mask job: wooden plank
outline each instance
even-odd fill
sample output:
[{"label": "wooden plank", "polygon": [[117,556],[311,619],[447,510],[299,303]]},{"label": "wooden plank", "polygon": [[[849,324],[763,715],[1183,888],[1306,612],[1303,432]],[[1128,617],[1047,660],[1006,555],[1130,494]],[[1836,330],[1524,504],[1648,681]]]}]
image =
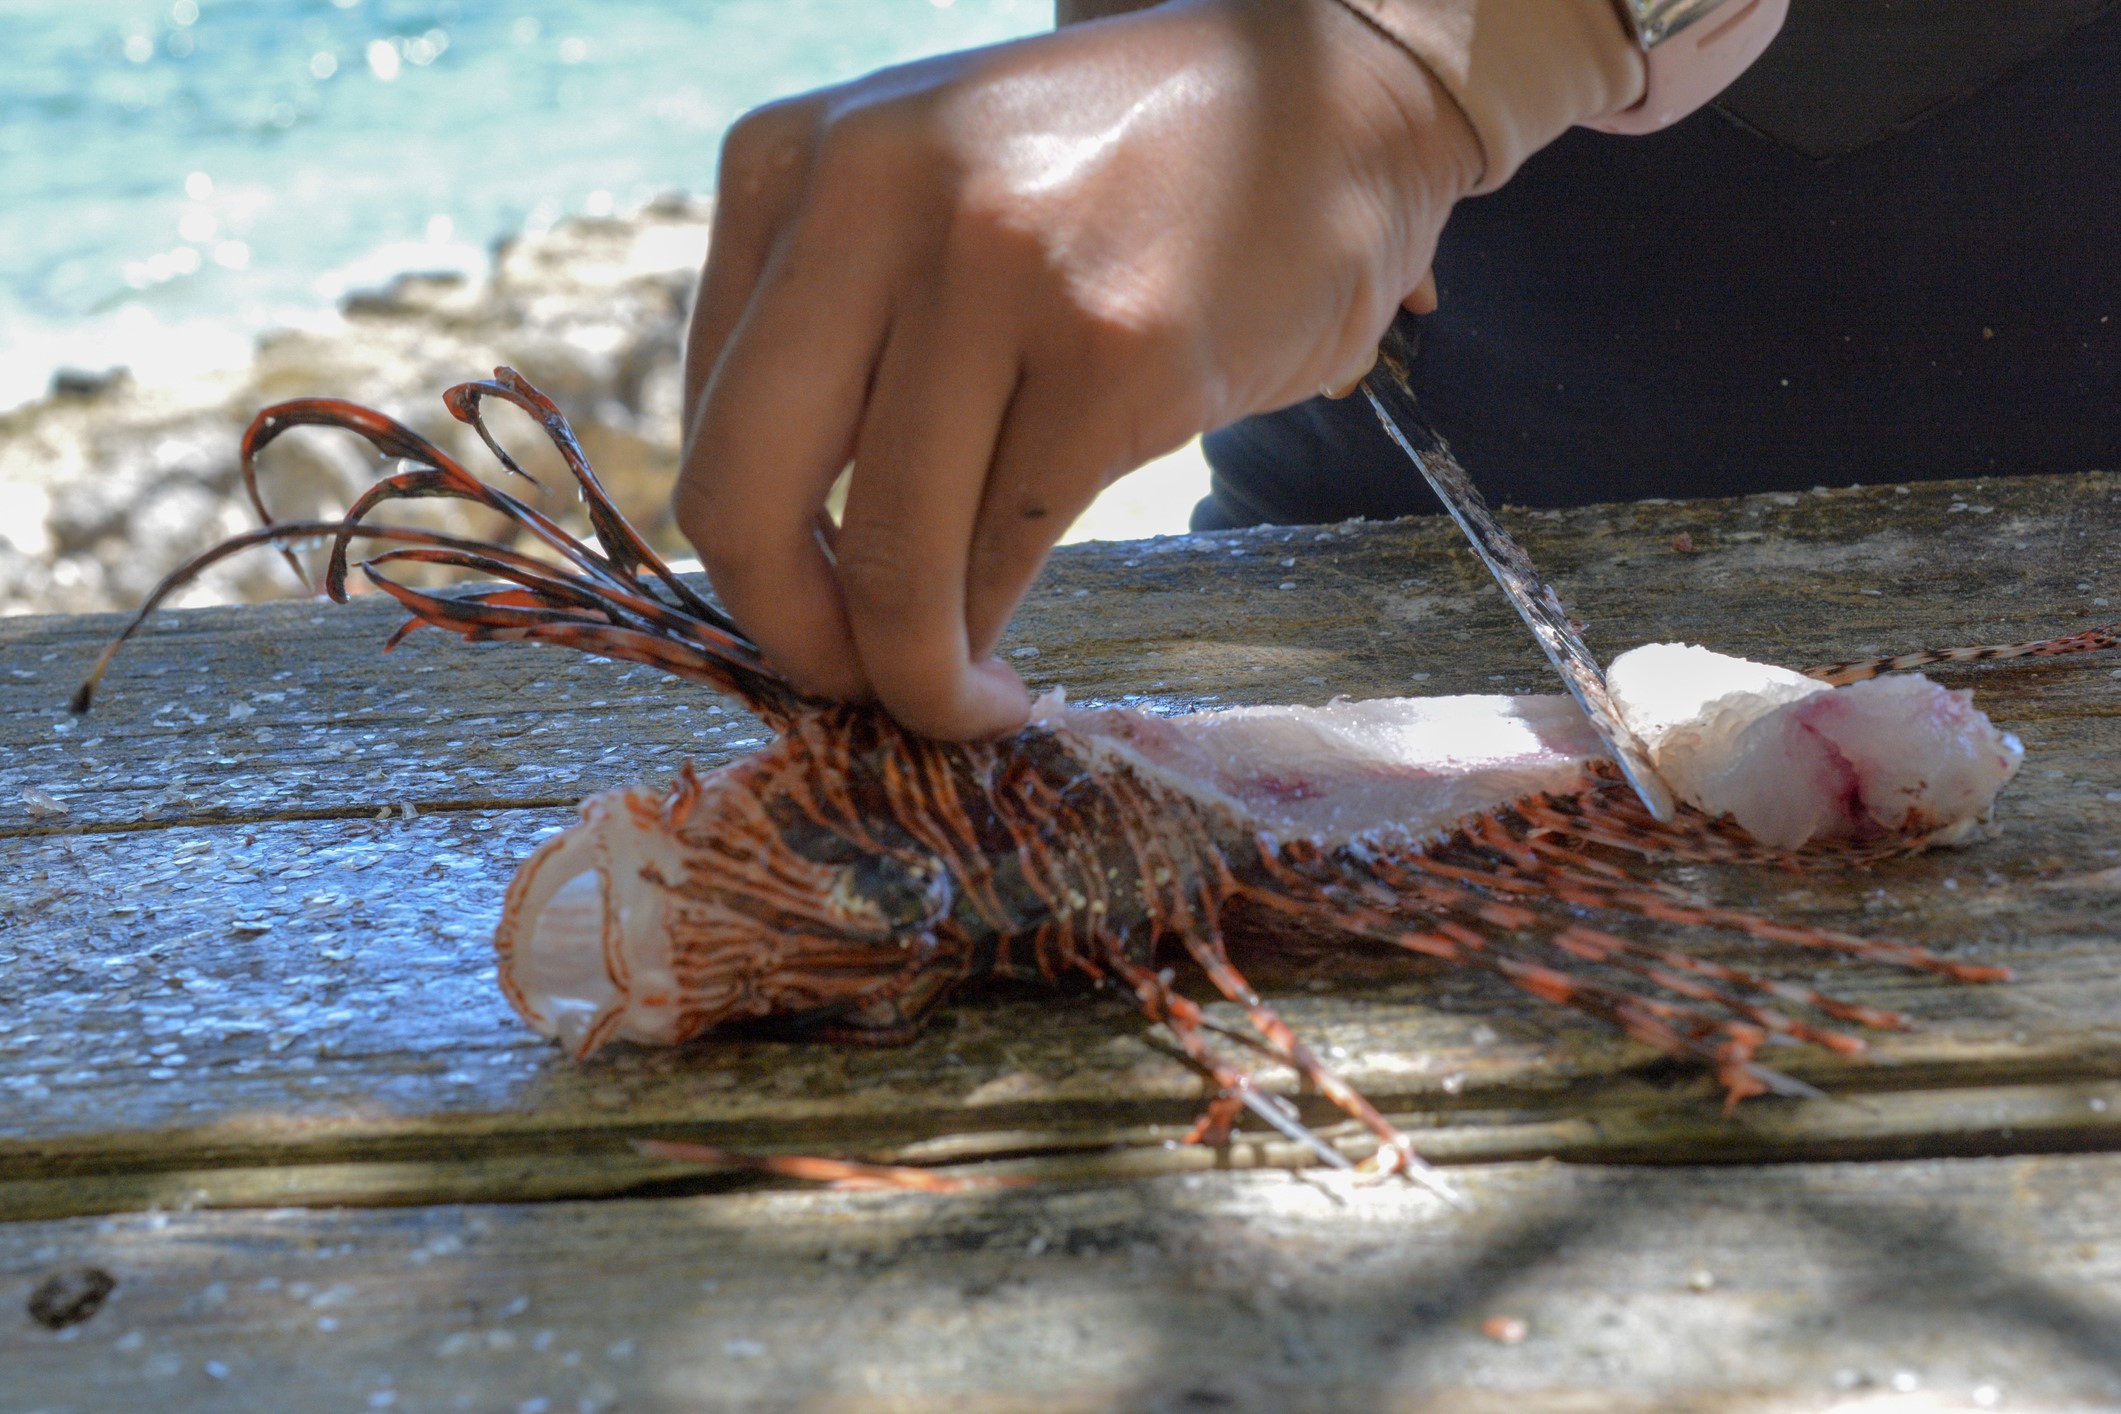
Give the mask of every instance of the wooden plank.
[{"label": "wooden plank", "polygon": [[[1150,1029],[1126,1001],[1086,991],[989,990],[964,1000],[910,1047],[882,1053],[813,1044],[719,1043],[673,1051],[617,1047],[584,1066],[528,1033],[499,998],[486,940],[508,872],[564,812],[507,809],[372,820],[200,826],[14,840],[0,905],[0,1216],[46,1215],[172,1202],[401,1201],[621,1191],[661,1175],[626,1147],[637,1137],[686,1135],[742,1147],[888,1153],[952,1143],[960,1159],[1124,1147],[1173,1166],[1207,1160],[1164,1155],[1200,1103],[1200,1082],[1148,1043]],[[1987,910],[2012,896],[2008,885],[1965,886],[1914,906],[1824,900],[1775,879],[1803,914],[1951,943],[1972,918],[2024,975],[2010,988],[1967,988],[1860,968],[1836,968],[1836,989],[1928,1018],[1922,1030],[1881,1039],[1879,1066],[1790,1052],[1790,1070],[1849,1098],[1843,1106],[1755,1103],[1727,1123],[1708,1080],[1481,978],[1359,950],[1261,972],[1278,1007],[1376,1101],[1403,1118],[1440,1157],[1682,1158],[1992,1152],[2016,1142],[2046,1147],[2106,1147],[2121,1123],[2121,1038],[2115,1037],[2110,923],[2046,904],[2056,932],[1996,924]],[[1989,1098],[1939,1099],[1949,1086],[1982,1086]],[[524,1156],[561,1160],[526,1178]]]},{"label": "wooden plank", "polygon": [[[2113,1408],[2121,1393],[2121,1157],[2102,1156],[1708,1170],[1591,1169],[1549,1164],[1485,1167],[1458,1175],[1474,1210],[1450,1211],[1414,1189],[1281,1174],[1202,1174],[1115,1185],[987,1192],[957,1197],[745,1191],[683,1199],[337,1212],[168,1213],[0,1226],[0,1359],[9,1410],[70,1414],[115,1409],[681,1410],[1095,1410],[1698,1411]],[[40,1282],[93,1269],[116,1279],[100,1311],[57,1333],[28,1319],[23,1306]],[[1498,1320],[1524,1323],[1518,1344],[1482,1333]]]},{"label": "wooden plank", "polygon": [[[1153,1048],[1130,1007],[1088,994],[989,993],[956,1006],[917,1045],[890,1054],[747,1042],[666,1053],[619,1049],[579,1067],[521,1030],[494,991],[485,939],[514,863],[568,814],[536,803],[661,769],[688,749],[711,761],[753,732],[691,689],[556,653],[415,638],[388,662],[371,651],[391,616],[368,604],[178,614],[127,662],[99,713],[74,726],[50,712],[101,626],[65,619],[1,624],[0,734],[13,734],[0,776],[52,790],[73,813],[11,826],[0,905],[0,1214],[96,1211],[160,1202],[370,1201],[621,1191],[659,1176],[624,1147],[640,1135],[680,1133],[758,1148],[1074,1155],[1120,1145],[1119,1168],[1201,1161],[1155,1155],[1199,1103],[1198,1082]],[[1851,1101],[1848,1106],[1749,1106],[1726,1125],[1703,1081],[1490,983],[1403,960],[1350,953],[1267,962],[1257,970],[1277,1007],[1445,1159],[1557,1154],[1603,1159],[1949,1153],[2112,1144],[2104,1081],[2121,1074],[2121,1008],[2110,888],[2034,886],[2109,868],[2116,858],[2115,667],[2090,659],[1958,674],[2034,751],[2004,803],[2000,840],[1843,878],[1674,869],[1673,876],[1735,903],[2008,961],[2022,973],[2012,988],[1966,989],[1860,969],[1829,968],[1835,989],[1915,1014],[1924,1028],[1881,1044],[1886,1067],[1858,1067],[1793,1053],[1787,1067]],[[1636,618],[1633,638],[1674,631],[1730,645],[1705,619],[1724,594],[1761,612],[1743,631],[1788,638],[1800,622],[1787,600],[1906,571],[1893,546],[1936,544],[1938,584],[2001,610],[1847,596],[1810,613],[1818,644],[1793,661],[1891,644],[2030,634],[2096,616],[2096,603],[2058,625],[2049,602],[2103,597],[2116,481],[2092,478],[1599,511],[1536,519],[1542,554]],[[1044,647],[1036,663],[1104,693],[1200,694],[1174,663],[1223,674],[1230,698],[1322,697],[1311,666],[1379,692],[1406,662],[1390,653],[1464,631],[1477,644],[1420,686],[1478,688],[1500,653],[1541,671],[1499,602],[1432,526],[1397,525],[1167,541],[1066,553],[1018,632]],[[1252,578],[1299,573],[1278,560],[1311,564],[1312,592],[1253,591]],[[1626,579],[1606,548],[1651,555],[1663,536],[1663,560]],[[2071,548],[2069,557],[2018,552],[2014,537]],[[1694,554],[1670,549],[1671,525],[1693,525]]]},{"label": "wooden plank", "polygon": [[[1117,1096],[1105,1102],[1102,1116],[1051,1116],[1052,1128],[981,1128],[979,1113],[843,1115],[840,1130],[813,1122],[800,1136],[770,1124],[612,1116],[599,1125],[567,1113],[512,1125],[481,1115],[459,1130],[407,1126],[337,1132],[300,1142],[260,1143],[246,1132],[122,1134],[105,1144],[53,1146],[14,1167],[36,1175],[0,1181],[0,1222],[162,1209],[405,1206],[458,1202],[518,1202],[692,1192],[726,1186],[725,1175],[642,1157],[631,1149],[633,1139],[703,1134],[751,1153],[830,1151],[921,1163],[942,1174],[981,1181],[1083,1183],[1224,1170],[1317,1168],[1314,1154],[1271,1133],[1246,1132],[1222,1150],[1182,1144],[1190,1111],[1161,1124],[1124,1124],[1114,1113],[1149,1107]],[[1577,1163],[1718,1164],[2107,1151],[2121,1148],[2113,1116],[2121,1110],[2121,1086],[2109,1081],[1944,1089],[1749,1107],[1726,1119],[1710,1105],[1624,1091],[1586,1092],[1567,1107],[1511,1106],[1490,1098],[1476,1108],[1397,1113],[1431,1163],[1453,1171],[1464,1164],[1551,1158]],[[1316,1117],[1323,1133],[1351,1158],[1368,1157],[1375,1140],[1329,1115]],[[889,1142],[924,1117],[939,1125],[936,1137]]]},{"label": "wooden plank", "polygon": [[[63,705],[117,620],[112,616],[0,620],[0,827],[10,831],[373,812],[384,803],[553,803],[671,769],[683,753],[718,762],[758,733],[715,713],[727,701],[646,671],[518,645],[463,646],[421,633],[386,659],[375,651],[399,615],[374,599],[346,608],[310,603],[162,615],[120,660],[90,718],[68,719]],[[2037,636],[2121,616],[2095,600],[2121,601],[2121,477],[2090,475],[1520,514],[1512,519],[1607,654],[1649,639],[1684,638],[1797,665],[1880,649]],[[1432,692],[1552,690],[1551,676],[1525,633],[1448,524],[1437,519],[1310,530],[1272,529],[1062,549],[1014,627],[1007,648],[1040,650],[1016,662],[1035,683],[1102,700],[1140,697],[1164,706]],[[1997,713],[2040,749],[2111,748],[2116,693],[2090,669],[1980,678]],[[2086,759],[2070,784],[2089,816],[2110,822],[2121,767]],[[32,819],[19,802],[24,787],[46,789],[73,812],[63,821]]]}]

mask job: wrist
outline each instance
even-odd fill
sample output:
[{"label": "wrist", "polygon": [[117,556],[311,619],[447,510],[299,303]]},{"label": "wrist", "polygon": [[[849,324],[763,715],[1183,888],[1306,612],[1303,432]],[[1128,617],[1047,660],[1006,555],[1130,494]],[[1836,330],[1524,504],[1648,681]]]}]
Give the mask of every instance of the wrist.
[{"label": "wrist", "polygon": [[1589,126],[1619,135],[1654,132],[1685,117],[1713,99],[1751,65],[1778,35],[1786,16],[1789,0],[1614,0],[1637,47],[1646,55],[1646,92],[1640,103],[1588,121]]},{"label": "wrist", "polygon": [[1480,188],[1484,164],[1483,143],[1463,106],[1430,66],[1411,58],[1406,45],[1367,14],[1365,0],[1313,0],[1313,9],[1326,20],[1319,34],[1323,51],[1345,56],[1328,67],[1328,82],[1356,138],[1350,146],[1369,153],[1368,165],[1377,175],[1392,210],[1449,209],[1456,201]]},{"label": "wrist", "polygon": [[1645,97],[1645,56],[1613,0],[1337,0],[1384,33],[1424,67],[1461,110],[1479,142],[1483,166],[1472,193],[1499,189],[1528,156],[1569,128],[1633,109]]}]

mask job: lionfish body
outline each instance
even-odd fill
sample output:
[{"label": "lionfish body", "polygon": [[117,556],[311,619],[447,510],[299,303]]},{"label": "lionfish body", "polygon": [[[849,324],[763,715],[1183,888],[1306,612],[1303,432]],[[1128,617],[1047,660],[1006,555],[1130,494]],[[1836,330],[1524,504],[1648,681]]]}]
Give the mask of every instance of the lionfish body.
[{"label": "lionfish body", "polygon": [[[1803,1017],[1898,1026],[1897,1016],[1598,928],[1582,915],[1596,910],[1731,928],[1763,940],[1853,954],[1978,982],[2002,974],[1908,948],[1717,910],[1595,857],[1606,851],[1777,864],[1905,850],[1961,822],[1920,815],[1881,825],[1861,790],[1829,794],[1856,807],[1840,838],[1801,854],[1774,850],[1697,812],[1662,826],[1638,805],[1570,698],[1416,699],[1160,717],[1049,706],[1031,726],[993,743],[948,746],[913,737],[873,710],[837,708],[796,716],[769,750],[701,777],[686,769],[669,789],[612,791],[584,802],[582,824],[548,841],[515,878],[496,934],[503,988],[529,1024],[586,1055],[611,1038],[676,1044],[727,1021],[779,1016],[843,1040],[900,1041],[959,983],[994,974],[1055,980],[1071,972],[1127,986],[1239,1100],[1244,1077],[1216,1062],[1201,1042],[1202,1016],[1160,965],[1185,952],[1247,1013],[1269,1048],[1374,1127],[1383,1125],[1262,1003],[1227,955],[1220,923],[1233,904],[1304,927],[1418,952],[1493,973],[1545,999],[1597,1013],[1659,1048],[1708,1061],[1733,1096],[1803,1089],[1753,1060],[1771,1034],[1854,1054],[1862,1042]],[[1983,723],[1978,772],[1997,785],[2016,767],[2016,747]],[[1662,999],[1589,975],[1588,963],[1658,990]],[[1922,684],[1949,709],[1965,697]]]},{"label": "lionfish body", "polygon": [[[1863,1041],[1836,1026],[1901,1027],[1903,1017],[1616,929],[1640,918],[1717,928],[1767,946],[1839,954],[1981,982],[2006,974],[1918,949],[1724,910],[1628,868],[1628,855],[1788,866],[1860,862],[1963,836],[2016,767],[2019,751],[1957,692],[1877,673],[1941,662],[2085,651],[2121,643],[2108,629],[2040,643],[1920,654],[1794,673],[1667,645],[1615,661],[1613,688],[1687,807],[1668,825],[1641,808],[1568,698],[1443,698],[1246,709],[1171,718],[1042,702],[1030,725],[995,742],[945,745],[912,736],[875,709],[806,701],[775,675],[734,623],[660,562],[609,502],[555,406],[506,368],[445,398],[512,472],[523,473],[486,431],[478,404],[498,396],[540,419],[580,485],[598,543],[588,547],[400,424],[356,405],[319,398],[267,408],[245,436],[245,478],[267,529],[237,537],[170,575],[139,613],[218,557],[303,534],[333,541],[324,587],[342,598],[352,540],[385,544],[361,569],[422,623],[478,640],[528,638],[649,664],[738,694],[777,734],[767,750],[701,775],[687,765],[670,786],[607,792],[583,802],[581,823],[544,843],[511,883],[496,936],[502,989],[529,1024],[584,1056],[612,1039],[675,1044],[729,1023],[775,1017],[841,1041],[902,1042],[959,985],[984,976],[1087,977],[1130,989],[1217,1087],[1194,1137],[1218,1140],[1245,1107],[1332,1159],[1338,1158],[1206,1042],[1213,1027],[1168,966],[1184,953],[1248,1017],[1260,1049],[1288,1065],[1378,1137],[1380,1168],[1416,1166],[1406,1139],[1292,1033],[1231,962],[1222,927],[1232,911],[1476,968],[1713,1069],[1731,1097],[1809,1091],[1755,1060],[1770,1038],[1858,1054]],[[404,464],[334,522],[274,523],[256,489],[252,458],[284,429],[305,423],[345,427]],[[365,520],[380,503],[422,495],[470,499],[505,514],[545,547],[545,556]],[[504,583],[443,597],[402,585],[382,572],[397,560],[464,567]],[[75,701],[83,710],[110,652]]]},{"label": "lionfish body", "polygon": [[915,738],[873,710],[837,708],[799,715],[769,749],[703,776],[686,766],[669,788],[608,791],[583,803],[583,824],[548,841],[513,882],[496,935],[504,989],[528,1021],[585,1055],[613,1037],[667,1044],[686,1040],[723,1021],[775,1016],[816,1022],[848,1040],[908,1038],[930,1007],[961,981],[993,974],[1052,979],[1071,971],[1131,980],[1153,964],[1156,940],[1198,927],[1203,903],[1220,895],[1228,863],[1250,844],[1238,820],[1131,772],[1107,768],[1075,733],[1034,726],[997,741],[957,747]]}]

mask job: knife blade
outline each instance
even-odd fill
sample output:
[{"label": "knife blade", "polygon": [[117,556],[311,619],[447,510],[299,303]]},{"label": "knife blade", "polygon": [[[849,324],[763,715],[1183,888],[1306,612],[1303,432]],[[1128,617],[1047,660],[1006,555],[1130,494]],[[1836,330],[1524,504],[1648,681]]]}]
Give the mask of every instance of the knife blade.
[{"label": "knife blade", "polygon": [[1622,718],[1610,694],[1602,668],[1582,640],[1551,587],[1525,550],[1497,521],[1465,469],[1423,416],[1408,382],[1408,371],[1419,339],[1415,316],[1401,313],[1380,345],[1378,362],[1360,386],[1387,433],[1427,480],[1527,626],[1652,816],[1663,822],[1673,818],[1676,807],[1672,792],[1658,774],[1639,738]]}]

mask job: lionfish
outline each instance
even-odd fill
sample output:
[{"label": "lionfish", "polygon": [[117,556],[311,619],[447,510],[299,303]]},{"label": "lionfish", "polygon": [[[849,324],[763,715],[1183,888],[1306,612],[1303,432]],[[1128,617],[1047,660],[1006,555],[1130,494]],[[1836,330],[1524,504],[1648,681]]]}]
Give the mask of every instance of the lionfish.
[{"label": "lionfish", "polygon": [[[1281,1062],[1367,1129],[1380,1145],[1368,1169],[1427,1177],[1406,1136],[1329,1067],[1262,998],[1230,958],[1223,925],[1232,912],[1486,972],[1545,1001],[1602,1018],[1639,1042],[1710,1067],[1733,1103],[1751,1095],[1817,1093],[1756,1059],[1771,1038],[1857,1056],[1865,1042],[1846,1027],[1904,1028],[1905,1016],[1619,930],[1629,918],[1710,927],[1788,950],[1840,955],[1980,983],[2009,974],[1904,943],[1791,924],[1714,905],[1629,867],[1628,857],[1790,867],[1867,862],[1960,837],[1984,814],[2022,755],[1960,692],[1891,670],[2121,647],[2115,626],[2037,643],[1916,653],[1792,672],[1669,644],[1615,661],[1612,689],[1685,806],[1665,824],[1640,805],[1571,699],[1558,696],[1413,698],[1166,715],[1041,701],[1028,726],[995,740],[960,745],[918,738],[874,707],[810,700],[782,679],[732,619],[661,560],[607,496],[558,407],[509,368],[444,394],[509,474],[529,476],[486,428],[481,401],[498,397],[540,422],[578,485],[594,548],[387,415],[334,398],[285,401],[258,414],[241,444],[245,487],[263,522],[172,571],[101,658],[73,702],[83,712],[113,654],[170,592],[217,560],[259,546],[328,542],[323,590],[343,603],[354,541],[383,545],[357,567],[410,613],[385,648],[423,624],[479,641],[527,639],[648,665],[738,696],[775,734],[766,749],[701,775],[687,762],[670,784],[603,792],[581,803],[580,823],[542,844],[512,880],[495,936],[500,986],[527,1024],[585,1057],[612,1039],[678,1044],[725,1024],[774,1017],[818,1038],[885,1045],[909,1040],[944,999],[974,978],[1089,979],[1128,989],[1214,1088],[1188,1140],[1221,1144],[1245,1109],[1342,1167],[1349,1163],[1208,1042],[1218,1032]],[[286,430],[306,424],[350,430],[397,464],[336,520],[275,521],[257,487],[256,456]],[[495,510],[547,553],[367,519],[387,501],[455,497]],[[1165,964],[1182,952],[1249,1021],[1252,1037],[1215,1025]],[[407,562],[470,571],[493,583],[446,594],[406,585],[385,571]]]}]

